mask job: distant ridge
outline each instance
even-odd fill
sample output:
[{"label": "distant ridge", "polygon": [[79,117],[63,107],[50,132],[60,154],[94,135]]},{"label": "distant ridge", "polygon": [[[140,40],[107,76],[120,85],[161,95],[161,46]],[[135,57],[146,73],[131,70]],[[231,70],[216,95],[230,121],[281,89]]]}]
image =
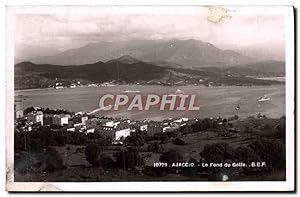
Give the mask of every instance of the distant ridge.
[{"label": "distant ridge", "polygon": [[105,62],[124,56],[120,61],[129,62],[134,59],[138,59],[145,62],[169,62],[174,65],[180,65],[184,68],[203,67],[211,66],[218,67],[227,67],[255,62],[255,59],[242,55],[241,54],[231,50],[222,50],[210,43],[192,39],[186,40],[180,40],[175,39],[171,40],[141,40],[117,42],[104,42],[92,43],[82,47],[65,51],[56,55],[30,59],[30,61],[40,64],[69,65],[78,65],[91,64],[100,61]]},{"label": "distant ridge", "polygon": [[107,61],[106,63],[111,63],[118,62],[126,64],[131,64],[141,62],[137,59],[132,57],[133,56],[128,55],[124,55],[119,58]]},{"label": "distant ridge", "polygon": [[[44,64],[37,64],[30,62],[22,62],[15,65],[15,89],[23,89],[44,88],[53,87],[54,82],[58,79],[66,86],[68,86],[75,81],[79,81],[83,84],[87,84],[94,83],[99,84],[103,83],[128,84],[137,83],[147,85],[186,85],[191,84],[211,86],[230,85],[266,85],[279,84],[280,82],[266,80],[262,80],[246,77],[247,75],[258,76],[280,76],[282,73],[282,66],[285,66],[280,62],[270,62],[258,64],[251,65],[228,68],[209,67],[196,70],[192,69],[173,67],[155,65],[155,63],[150,63],[144,62],[127,55],[105,62],[98,61],[97,63],[72,66],[68,66]],[[265,68],[262,70],[258,68],[260,68]]]}]

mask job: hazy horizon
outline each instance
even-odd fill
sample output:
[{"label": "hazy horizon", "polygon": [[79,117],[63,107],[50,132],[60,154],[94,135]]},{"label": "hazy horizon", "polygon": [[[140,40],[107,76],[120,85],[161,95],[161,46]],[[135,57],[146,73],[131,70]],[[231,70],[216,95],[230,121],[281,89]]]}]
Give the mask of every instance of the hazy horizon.
[{"label": "hazy horizon", "polygon": [[[221,49],[231,49],[250,56],[257,53],[268,58],[280,60],[284,59],[285,38],[284,35],[285,30],[284,25],[284,14],[283,10],[272,7],[258,9],[254,7],[247,8],[239,7],[219,8],[224,16],[217,22],[213,21],[216,17],[210,7],[173,7],[171,10],[166,7],[156,7],[137,9],[130,7],[95,6],[93,7],[60,7],[52,6],[38,12],[34,9],[28,9],[15,15],[15,42],[16,50],[31,46],[54,49],[61,52],[67,50],[82,47],[90,43],[105,41],[115,42],[135,40],[165,40],[176,39],[183,40],[192,39],[199,40],[210,43]],[[265,54],[261,54],[262,50]]]}]

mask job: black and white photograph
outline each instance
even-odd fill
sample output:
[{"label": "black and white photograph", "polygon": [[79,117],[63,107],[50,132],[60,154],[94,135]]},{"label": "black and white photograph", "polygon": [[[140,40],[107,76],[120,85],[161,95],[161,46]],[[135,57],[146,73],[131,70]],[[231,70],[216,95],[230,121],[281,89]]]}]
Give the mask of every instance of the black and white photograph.
[{"label": "black and white photograph", "polygon": [[6,89],[7,109],[6,120],[7,187],[8,191],[240,191],[294,191],[294,66],[294,8],[290,6],[7,6],[7,85]]}]

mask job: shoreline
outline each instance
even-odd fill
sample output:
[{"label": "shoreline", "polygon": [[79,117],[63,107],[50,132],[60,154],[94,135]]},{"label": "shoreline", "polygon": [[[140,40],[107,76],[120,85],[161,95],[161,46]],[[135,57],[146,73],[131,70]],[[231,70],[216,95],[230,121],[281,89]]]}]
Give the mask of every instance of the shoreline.
[{"label": "shoreline", "polygon": [[59,89],[56,89],[52,87],[48,88],[40,88],[22,89],[15,89],[14,92],[17,93],[22,92],[26,92],[42,90],[59,90],[72,89],[74,90],[80,88],[101,88],[112,87],[133,86],[137,87],[142,86],[163,87],[171,87],[169,88],[176,87],[201,87],[212,88],[231,87],[243,87],[247,88],[252,87],[272,87],[281,86],[285,86],[285,82],[281,84],[263,85],[253,85],[249,86],[245,85],[231,85],[213,86],[208,86],[210,87],[203,85],[192,85],[194,84],[186,85],[170,86],[156,85],[152,85],[144,84],[140,85],[134,84],[126,84],[110,86],[82,86],[74,88],[69,88],[67,87]]}]

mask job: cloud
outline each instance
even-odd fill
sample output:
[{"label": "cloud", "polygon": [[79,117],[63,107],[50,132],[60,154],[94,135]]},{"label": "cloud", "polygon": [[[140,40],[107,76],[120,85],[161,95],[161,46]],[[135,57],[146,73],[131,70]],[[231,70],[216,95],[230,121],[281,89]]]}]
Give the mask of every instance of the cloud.
[{"label": "cloud", "polygon": [[[220,47],[224,47],[232,45],[244,46],[251,45],[255,43],[284,43],[284,16],[280,13],[273,13],[269,14],[261,13],[249,13],[241,12],[238,8],[234,8],[235,12],[230,13],[231,17],[227,17],[219,23],[212,23],[207,20],[208,9],[202,8],[197,10],[193,9],[191,13],[186,12],[177,14],[170,11],[165,11],[168,13],[157,12],[137,13],[133,12],[117,13],[110,13],[112,8],[99,7],[95,7],[90,9],[86,8],[82,11],[70,8],[60,12],[54,12],[49,14],[41,13],[27,13],[17,14],[15,18],[15,39],[17,44],[26,44],[50,46],[66,49],[82,46],[90,42],[105,41],[119,41],[139,39],[197,39],[210,42]],[[56,8],[49,8],[50,10]]]}]

